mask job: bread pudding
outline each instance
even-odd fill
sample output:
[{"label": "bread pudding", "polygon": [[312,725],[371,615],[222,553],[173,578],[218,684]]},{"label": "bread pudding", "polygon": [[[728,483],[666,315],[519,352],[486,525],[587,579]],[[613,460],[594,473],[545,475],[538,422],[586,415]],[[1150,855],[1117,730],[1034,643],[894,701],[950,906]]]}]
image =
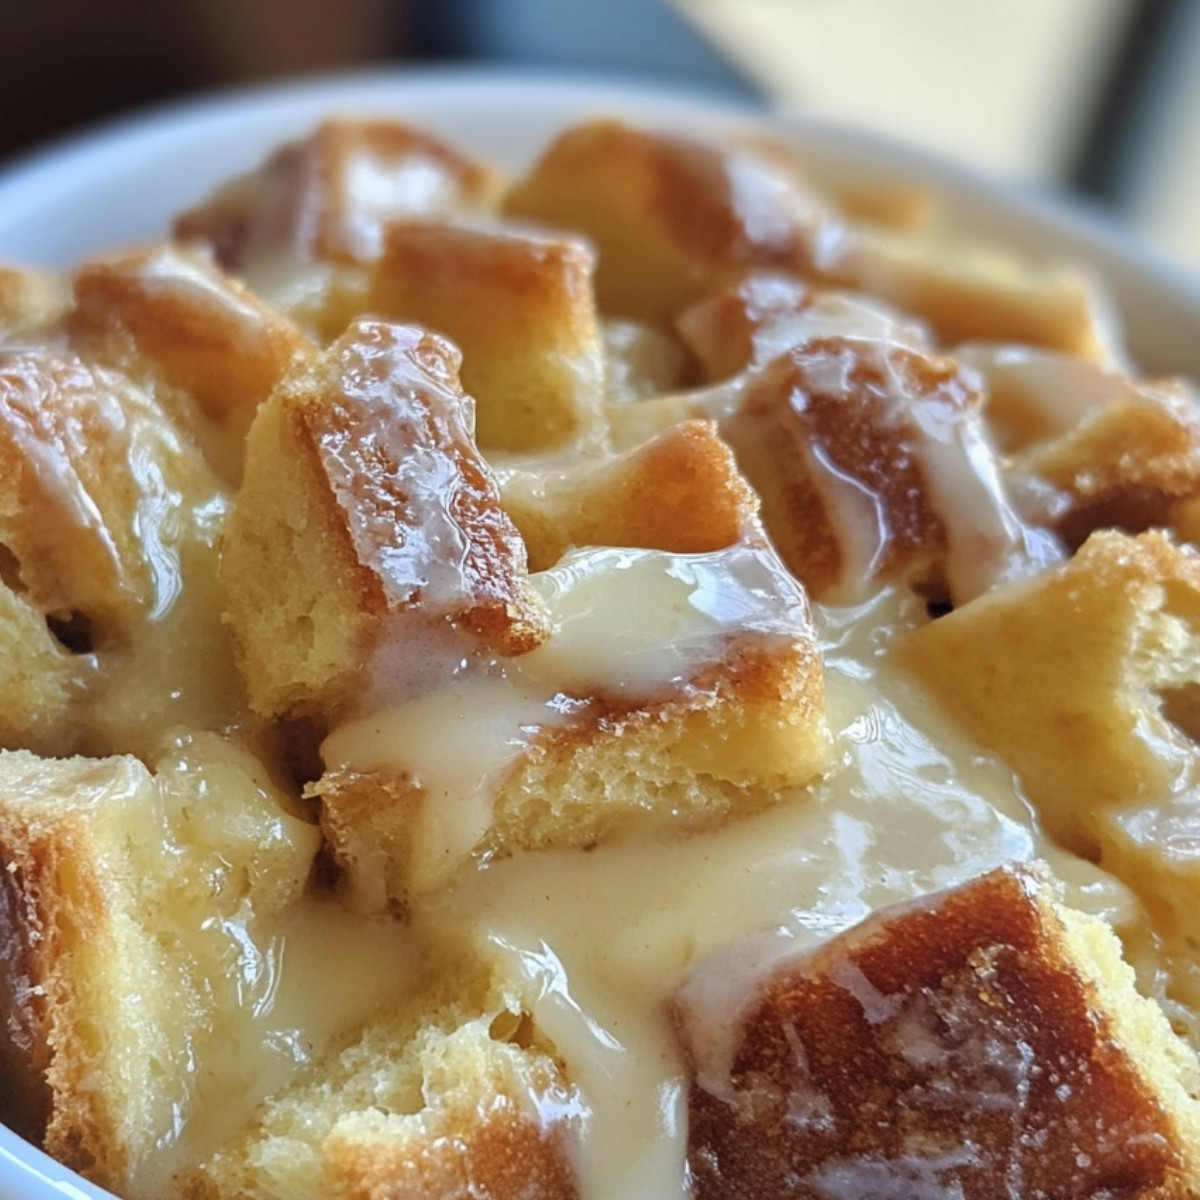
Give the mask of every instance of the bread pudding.
[{"label": "bread pudding", "polygon": [[1200,419],[1187,381],[1143,378],[1126,358],[1101,279],[947,237],[933,197],[828,188],[789,146],[749,135],[710,140],[603,119],[568,128],[516,179],[401,121],[336,117],[179,214],[170,241],[108,251],[63,273],[12,264],[0,281],[0,1121],[121,1200],[675,1200],[883,1197],[1200,1197],[1200,792]]}]

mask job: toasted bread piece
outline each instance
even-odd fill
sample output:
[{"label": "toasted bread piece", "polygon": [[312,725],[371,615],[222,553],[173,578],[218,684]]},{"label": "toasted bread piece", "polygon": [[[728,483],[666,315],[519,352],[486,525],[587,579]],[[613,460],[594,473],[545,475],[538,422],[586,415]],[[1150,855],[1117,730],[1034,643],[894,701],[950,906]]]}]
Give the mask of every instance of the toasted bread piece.
[{"label": "toasted bread piece", "polygon": [[336,729],[321,748],[327,771],[311,791],[322,799],[322,825],[348,876],[358,904],[369,910],[407,906],[412,896],[443,885],[463,866],[522,849],[582,846],[660,831],[704,828],[763,809],[822,770],[827,757],[822,666],[806,599],[761,540],[709,554],[682,556],[653,551],[598,549],[567,556],[555,569],[530,578],[546,601],[555,632],[542,647],[498,672],[484,665],[418,700],[365,715]]},{"label": "toasted bread piece", "polygon": [[445,643],[447,665],[480,644],[501,655],[521,654],[535,647],[546,635],[544,612],[525,581],[525,553],[519,535],[500,506],[498,485],[473,441],[473,405],[457,382],[458,353],[443,339],[415,328],[363,319],[329,350],[290,376],[260,411],[249,435],[245,478],[228,531],[222,570],[251,702],[261,714],[332,712],[345,706],[356,686],[403,692],[413,680],[392,674],[402,659],[383,663],[373,657],[397,639]]},{"label": "toasted bread piece", "polygon": [[1166,800],[1196,749],[1172,722],[1164,698],[1196,686],[1200,656],[1200,557],[1153,531],[1134,538],[1111,530],[1095,533],[1070,561],[1030,580],[1012,584],[911,633],[896,646],[898,661],[927,685],[935,697],[974,738],[1012,765],[1050,833],[1072,850],[1094,859],[1098,856],[1096,814],[1144,798]]},{"label": "toasted bread piece", "polygon": [[400,123],[377,120],[334,119],[324,122],[308,138],[282,146],[260,168],[225,184],[206,203],[177,217],[173,236],[184,242],[200,242],[211,248],[220,265],[244,278],[253,290],[323,343],[337,338],[354,318],[366,310],[369,265],[383,250],[383,230],[390,220],[418,217],[436,219],[491,209],[499,190],[499,178],[488,168],[469,159],[435,137]]},{"label": "toasted bread piece", "polygon": [[505,508],[525,540],[532,571],[553,567],[570,547],[605,545],[657,549],[682,554],[715,551],[734,545],[757,510],[757,499],[737,469],[731,450],[718,436],[713,423],[693,420],[674,426],[648,442],[623,454],[558,472],[517,472],[506,478],[502,491]]},{"label": "toasted bread piece", "polygon": [[1055,528],[1071,546],[1080,545],[1094,529],[1113,526],[1133,532],[1168,523],[1174,501],[1200,492],[1200,415],[1192,390],[1181,382],[1140,381],[1119,370],[1059,354],[1022,347],[968,346],[963,357],[983,374],[987,388],[986,419],[1007,456],[1006,473],[1015,501],[1028,518]]},{"label": "toasted bread piece", "polygon": [[180,554],[189,541],[210,541],[223,503],[224,491],[195,446],[150,396],[117,371],[88,364],[68,351],[30,349],[0,353],[0,544],[8,549],[29,600],[54,619],[90,626],[97,640],[125,634],[151,614],[160,616],[171,606],[179,588]]},{"label": "toasted bread piece", "polygon": [[1008,577],[1031,573],[1059,554],[1050,536],[1021,525],[1004,492],[981,420],[978,379],[952,361],[888,339],[833,335],[813,338],[775,360],[748,381],[739,409],[720,425],[746,475],[761,497],[766,528],[789,566],[815,595],[859,596],[884,581],[897,579],[920,585],[931,597],[962,603]]},{"label": "toasted bread piece", "polygon": [[[1182,964],[1193,959],[1200,932],[1200,816],[1194,798],[1200,775],[1200,557],[1152,531],[1136,538],[1110,531],[1095,533],[1070,562],[1034,580],[1003,589],[908,636],[896,649],[901,663],[927,684],[938,700],[972,736],[1011,765],[1049,833],[1072,851],[1099,863],[1134,891],[1151,917],[1162,954]],[[1200,978],[1180,964],[1170,972],[1167,995],[1187,1006],[1200,1001]]]},{"label": "toasted bread piece", "polygon": [[387,318],[415,322],[447,335],[462,351],[462,385],[477,401],[477,441],[483,450],[540,451],[573,440],[594,439],[601,433],[600,406],[603,395],[603,350],[592,291],[594,255],[588,246],[577,238],[506,228],[397,221],[387,227],[384,252],[373,274],[367,309]]},{"label": "toasted bread piece", "polygon": [[761,1200],[839,1196],[951,1195],[971,1200],[1003,1196],[1080,1198],[1114,1195],[1182,1199],[1200,1192],[1200,1073],[1194,1053],[1176,1038],[1158,1006],[1138,994],[1114,933],[1101,920],[1061,907],[1052,888],[1026,868],[1007,868],[923,901],[887,909],[804,956],[779,965],[764,979],[732,978],[717,960],[692,978],[675,1001],[676,1018],[694,1070],[690,1094],[689,1164],[697,1198],[748,1196]]},{"label": "toasted bread piece", "polygon": [[679,311],[751,267],[805,270],[812,264],[814,236],[829,214],[804,183],[791,159],[744,140],[718,145],[641,130],[608,119],[575,126],[559,136],[526,178],[518,182],[504,198],[504,212],[584,233],[595,242],[599,255],[595,286],[602,311],[667,325]]},{"label": "toasted bread piece", "polygon": [[[134,758],[47,760],[25,752],[0,753],[0,945],[0,991],[10,1002],[2,1032],[9,1066],[30,1092],[41,1093],[43,1129],[31,1130],[57,1159],[130,1200],[165,1195],[171,1170],[186,1161],[197,1089],[207,1086],[221,1055],[236,1063],[242,1040],[254,1038],[254,1006],[268,1003],[274,971],[263,970],[273,952],[274,919],[293,903],[304,887],[318,844],[317,830],[289,814],[253,759],[212,735],[180,738],[154,777]],[[235,1070],[228,1087],[245,1086]]]},{"label": "toasted bread piece", "polygon": [[861,294],[818,288],[796,277],[768,272],[751,272],[724,291],[702,301],[682,312],[676,322],[677,332],[700,365],[706,381],[725,379],[753,366],[763,366],[781,354],[815,338],[840,334],[893,339],[918,349],[929,346],[925,326],[885,304]]},{"label": "toasted bread piece", "polygon": [[75,306],[67,321],[74,345],[84,357],[118,369],[152,387],[159,383],[190,398],[206,418],[227,433],[231,456],[240,460],[240,445],[258,408],[294,361],[314,351],[310,342],[290,320],[272,310],[200,254],[168,246],[155,246],[85,263],[76,275],[74,289]]},{"label": "toasted bread piece", "polygon": [[316,1200],[335,1195],[350,1200],[387,1200],[402,1195],[416,1200],[448,1200],[472,1195],[500,1200],[575,1200],[577,1192],[570,1154],[586,1112],[577,1093],[565,1081],[547,1046],[536,1043],[528,1018],[508,1009],[498,990],[459,977],[455,990],[442,985],[422,1003],[368,1024],[347,1048],[323,1061],[300,1082],[267,1100],[246,1132],[202,1166],[183,1192],[191,1200]]},{"label": "toasted bread piece", "polygon": [[488,208],[498,192],[499,180],[492,170],[469,159],[435,137],[404,124],[379,120],[334,119],[325,121],[307,138],[281,146],[255,171],[227,183],[205,203],[176,217],[173,235],[183,242],[198,241],[211,246],[221,266],[244,273],[259,256],[288,255],[299,261],[368,262],[383,251],[383,228],[389,220],[414,216],[436,217]]}]

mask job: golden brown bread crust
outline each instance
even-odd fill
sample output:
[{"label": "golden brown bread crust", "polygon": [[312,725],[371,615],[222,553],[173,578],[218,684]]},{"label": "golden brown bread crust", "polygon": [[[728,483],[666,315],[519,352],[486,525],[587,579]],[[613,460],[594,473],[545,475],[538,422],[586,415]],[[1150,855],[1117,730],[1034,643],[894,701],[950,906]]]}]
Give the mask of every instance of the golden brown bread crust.
[{"label": "golden brown bread crust", "polygon": [[[856,1197],[871,1195],[953,1195],[972,1200],[1012,1197],[1190,1197],[1200,1188],[1199,1109],[1177,1080],[1166,1088],[1145,1064],[1151,1047],[1123,1044],[1110,1004],[1075,960],[1072,940],[1035,879],[1020,869],[1003,869],[929,900],[884,911],[807,956],[774,971],[741,1016],[728,1076],[693,1079],[690,1092],[689,1161],[697,1200]],[[675,1013],[693,1062],[704,1063],[706,1030],[691,1026],[687,1009]],[[1146,1004],[1129,989],[1119,1002]]]},{"label": "golden brown bread crust", "polygon": [[[263,657],[277,661],[306,638],[338,641],[317,672],[276,680],[257,674],[263,711],[339,716],[360,683],[377,684],[362,667],[385,642],[402,665],[427,629],[393,619],[425,611],[434,630],[457,625],[489,651],[511,655],[537,644],[546,623],[524,584],[522,551],[469,434],[421,397],[379,438],[370,402],[346,394],[346,380],[369,381],[389,350],[360,337],[353,354],[336,353],[293,375],[255,427],[258,472],[245,491],[228,577],[244,596],[240,626]],[[428,171],[427,147],[343,125],[291,153],[211,206],[193,229],[245,265],[329,263],[355,281],[326,312],[326,326],[340,330],[338,305],[372,278],[378,298],[461,339],[472,372],[495,334],[505,360],[526,359],[507,409],[468,374],[495,421],[487,445],[538,449],[572,437],[596,414],[574,392],[570,369],[557,407],[531,400],[553,354],[599,361],[588,253],[571,239],[491,233],[406,220],[388,225],[396,209],[359,208],[345,178],[362,169],[395,193],[409,164]],[[511,846],[589,845],[625,831],[620,802],[632,807],[629,830],[701,827],[769,801],[771,787],[798,784],[816,767],[823,701],[816,648],[764,646],[731,635],[723,660],[692,676],[670,678],[685,695],[633,704],[619,690],[553,698],[577,703],[574,722],[528,735],[526,759],[509,778],[477,857],[502,854]],[[787,166],[742,150],[715,152],[637,134],[605,150],[618,205],[632,201],[643,239],[625,261],[632,287],[637,273],[666,281],[643,315],[664,322],[691,288],[710,288],[761,262],[819,274],[807,241],[824,215],[788,186]],[[152,305],[148,280],[161,268],[178,276],[180,257],[156,252],[84,268],[70,325],[75,349],[123,372],[195,398],[210,419],[245,425],[292,358],[311,352],[293,327],[236,289],[223,289],[213,312],[178,294]],[[646,545],[685,555],[727,547],[748,523],[755,502],[709,424],[688,421],[628,455],[549,480],[514,524],[524,534],[540,518],[535,565],[548,566],[575,541]],[[436,1197],[487,1191],[503,1200],[575,1194],[564,1153],[535,1123],[501,1105],[471,1115],[419,1155],[387,1143],[335,1138],[327,1144],[330,1187],[342,1195],[381,1200],[403,1190]],[[916,583],[940,598],[957,515],[935,497],[909,438],[918,423],[873,411],[846,425],[831,416],[807,435],[838,466],[880,462],[852,480],[888,531],[877,561],[882,579]],[[1010,290],[981,274],[962,281],[936,265],[918,277],[918,299],[944,334],[1029,328],[1048,338],[1078,294],[1053,293],[1044,307],[1029,280]],[[432,467],[455,476],[444,505],[467,535],[465,606],[433,600],[430,561],[396,567],[386,530],[422,528],[431,507],[403,492],[403,466],[432,448]],[[789,276],[774,301],[749,292],[717,297],[703,319],[677,323],[710,380],[764,365],[766,309],[796,316],[813,302],[808,285]],[[406,863],[404,808],[421,797],[406,775],[331,774],[319,784],[329,840],[349,859],[348,838],[374,840],[396,864]],[[1124,512],[1153,513],[1190,486],[1184,475],[1102,477],[1108,456],[1122,439],[1117,425],[1039,457],[1036,467],[1078,493],[1092,520],[1117,489]],[[937,421],[977,406],[945,395],[964,383],[944,361],[923,355],[923,335],[897,361],[938,395],[923,414]],[[421,371],[453,375],[452,355],[434,338],[418,336],[410,355]],[[906,278],[881,251],[854,280],[902,293]],[[766,233],[738,209],[748,171],[768,214]],[[444,160],[432,170],[456,212],[470,188]],[[829,497],[809,478],[810,508],[791,515],[831,527]],[[757,431],[764,456],[779,450],[776,434],[794,414],[774,410],[781,424]],[[467,320],[459,296],[481,279],[479,312]],[[528,312],[542,321],[519,356],[514,346]],[[631,140],[650,150],[625,173],[617,169]],[[533,434],[506,443],[523,402]],[[23,894],[2,893],[0,928]],[[366,268],[390,235],[383,268]],[[29,1013],[13,1041],[32,1042]],[[762,400],[770,370],[747,389]],[[1176,451],[1155,427],[1164,460]],[[846,543],[838,542],[838,569],[845,575]],[[909,559],[890,558],[907,536]],[[894,466],[900,492],[885,493]],[[379,698],[361,689],[367,712]],[[10,960],[29,961],[19,945]]]},{"label": "golden brown bread crust", "polygon": [[1078,546],[1096,529],[1115,527],[1134,532],[1168,524],[1172,505],[1177,499],[1200,491],[1200,419],[1194,398],[1186,393],[1132,384],[1127,396],[1106,405],[1064,434],[1026,449],[1014,462],[1009,475],[1015,492],[1027,480],[1052,488],[1055,525],[1069,545]]},{"label": "golden brown bread crust", "polygon": [[[19,1061],[21,1086],[42,1094],[44,1106],[36,1136],[49,1155],[96,1181],[118,1187],[126,1168],[126,1152],[103,1086],[86,1086],[103,1033],[91,1024],[107,1015],[90,1008],[91,997],[79,987],[76,964],[84,945],[114,952],[118,947],[109,931],[103,851],[85,811],[89,800],[114,784],[113,804],[119,803],[120,787],[136,786],[140,766],[77,759],[57,767],[57,781],[78,794],[58,811],[40,804],[40,763],[24,752],[3,758],[4,803],[0,804],[0,868],[5,901],[0,905],[3,987],[14,1006],[7,1011],[5,1037],[8,1051]],[[121,772],[134,772],[123,782]]]},{"label": "golden brown bread crust", "polygon": [[557,473],[513,475],[503,485],[504,506],[524,538],[532,571],[550,569],[570,547],[601,545],[639,547],[685,554],[721,550],[736,542],[757,510],[757,499],[738,470],[727,444],[717,436],[713,422],[684,421],[624,454]]},{"label": "golden brown bread crust", "polygon": [[731,287],[684,310],[675,321],[676,331],[700,366],[704,379],[710,382],[730,377],[749,366],[755,357],[755,335],[765,322],[786,315],[799,315],[812,304],[813,290],[809,284],[792,275],[755,272],[738,281]]},{"label": "golden brown bread crust", "polygon": [[891,340],[923,353],[930,349],[929,331],[924,323],[864,293],[819,288],[792,275],[753,270],[730,286],[683,311],[674,323],[678,334],[700,365],[704,378],[710,382],[728,378],[749,368],[762,367],[785,352],[815,338],[846,335]]},{"label": "golden brown bread crust", "polygon": [[805,271],[811,262],[813,236],[827,214],[806,190],[792,162],[759,146],[739,142],[720,147],[674,135],[650,133],[609,120],[586,123],[568,130],[551,145],[529,176],[514,186],[503,201],[506,213],[582,232],[594,241],[600,253],[595,286],[602,311],[659,323],[668,323],[681,309],[753,266]]},{"label": "golden brown bread crust", "polygon": [[[178,240],[207,242],[223,267],[240,272],[254,255],[287,252],[302,260],[345,262],[370,261],[382,251],[382,227],[390,219],[419,215],[435,216],[487,207],[499,189],[496,174],[428,134],[399,123],[376,120],[326,120],[310,137],[278,148],[258,171],[227,184],[204,204],[177,217],[172,231]],[[362,177],[369,178],[374,186],[362,188]]]},{"label": "golden brown bread crust", "polygon": [[[866,565],[881,576],[921,576],[947,549],[945,525],[932,502],[913,444],[915,430],[889,391],[884,373],[851,342],[827,340],[809,345],[777,361],[753,383],[740,410],[722,428],[752,486],[762,498],[764,523],[788,566],[817,598],[835,588],[859,564],[848,561],[843,516],[823,492],[824,461],[830,461],[833,471],[853,478],[861,491],[872,497],[884,515],[879,519],[880,552]],[[903,353],[904,365],[920,369],[917,386],[934,393],[944,391],[951,407],[964,410],[968,399],[957,368],[950,363],[935,364],[929,373],[914,353]]]},{"label": "golden brown bread crust", "polygon": [[1180,380],[1141,380],[1121,369],[1025,346],[974,345],[961,348],[960,357],[982,374],[986,387],[986,416],[1014,502],[1029,520],[1055,528],[1071,547],[1077,547],[1097,528],[1116,527],[1134,533],[1171,524],[1175,504],[1200,490],[1200,417],[1192,387]]},{"label": "golden brown bread crust", "polygon": [[240,1008],[279,929],[278,918],[296,904],[305,886],[319,839],[315,829],[288,813],[278,792],[259,779],[260,762],[214,734],[176,737],[152,774],[134,757],[42,759],[26,752],[0,753],[0,995],[8,999],[0,1057],[16,1067],[16,1083],[45,1105],[25,1115],[32,1135],[59,1161],[130,1200],[162,1195],[192,1136],[202,1143],[204,1081],[195,1060],[211,1062],[224,1042],[246,1048],[252,1014]]},{"label": "golden brown bread crust", "polygon": [[346,701],[352,680],[369,678],[371,650],[386,636],[389,616],[413,614],[431,631],[448,626],[464,631],[502,655],[523,654],[546,636],[544,613],[525,583],[525,553],[519,535],[501,508],[495,478],[473,444],[471,402],[457,383],[458,353],[443,340],[415,328],[360,320],[327,352],[288,378],[261,412],[249,436],[245,482],[229,529],[222,567],[252,703],[259,712],[330,711]]},{"label": "golden brown bread crust", "polygon": [[477,400],[477,441],[482,450],[543,451],[577,439],[599,439],[604,365],[592,283],[596,255],[581,238],[503,226],[473,226],[401,220],[386,227],[384,254],[373,269],[367,309],[389,319],[415,322],[445,335],[462,351],[462,387]]},{"label": "golden brown bread crust", "polygon": [[953,241],[900,237],[876,230],[855,230],[843,238],[823,277],[827,283],[854,288],[878,297],[929,323],[945,347],[973,339],[1027,344],[1060,351],[1098,362],[1110,362],[1119,355],[1111,317],[1097,281],[1075,271],[1032,266],[994,253],[973,254]]}]

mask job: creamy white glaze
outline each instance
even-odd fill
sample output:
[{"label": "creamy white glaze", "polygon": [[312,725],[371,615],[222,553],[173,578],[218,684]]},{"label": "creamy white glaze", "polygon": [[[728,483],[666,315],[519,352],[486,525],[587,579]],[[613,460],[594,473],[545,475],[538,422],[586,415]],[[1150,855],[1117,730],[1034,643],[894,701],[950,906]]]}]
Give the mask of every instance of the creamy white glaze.
[{"label": "creamy white glaze", "polygon": [[802,591],[758,536],[709,554],[673,555],[661,551],[608,548],[569,553],[555,568],[529,577],[551,616],[551,637],[533,652],[513,659],[464,658],[428,692],[350,720],[331,733],[321,748],[326,769],[389,770],[405,775],[422,793],[416,823],[413,884],[422,891],[447,881],[488,829],[494,796],[509,771],[544,731],[570,726],[573,715],[597,696],[632,706],[666,700],[688,690],[698,670],[725,657],[731,634],[804,639],[812,635],[808,605]]},{"label": "creamy white glaze", "polygon": [[[743,967],[690,985],[693,1003],[707,986],[726,1012],[731,991],[747,996],[774,960],[848,928],[878,908],[962,882],[997,864],[1048,853],[1008,770],[964,741],[880,661],[895,633],[925,618],[914,599],[891,591],[857,610],[819,609],[837,763],[822,782],[760,816],[689,838],[522,855],[459,876],[456,887],[431,898],[416,920],[432,939],[469,930],[509,976],[534,1020],[554,1042],[592,1110],[585,1138],[575,1151],[585,1200],[668,1200],[686,1197],[684,1072],[666,1014],[665,1002],[696,962],[718,947],[740,945]],[[1068,888],[1078,906],[1128,918],[1135,911],[1124,888],[1083,863]],[[713,1047],[714,1062],[731,1048]]]}]

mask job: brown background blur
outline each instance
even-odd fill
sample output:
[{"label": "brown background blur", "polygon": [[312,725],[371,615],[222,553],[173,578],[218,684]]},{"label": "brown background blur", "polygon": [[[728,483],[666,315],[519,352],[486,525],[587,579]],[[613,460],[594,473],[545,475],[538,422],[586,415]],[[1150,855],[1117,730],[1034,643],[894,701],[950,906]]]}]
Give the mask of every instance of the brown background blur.
[{"label": "brown background blur", "polygon": [[0,160],[110,116],[219,87],[348,68],[460,61],[598,69],[686,84],[765,104],[793,105],[826,116],[874,126],[994,172],[1076,192],[1117,211],[1174,255],[1200,272],[1200,66],[1200,0],[308,0],[0,0]]}]

